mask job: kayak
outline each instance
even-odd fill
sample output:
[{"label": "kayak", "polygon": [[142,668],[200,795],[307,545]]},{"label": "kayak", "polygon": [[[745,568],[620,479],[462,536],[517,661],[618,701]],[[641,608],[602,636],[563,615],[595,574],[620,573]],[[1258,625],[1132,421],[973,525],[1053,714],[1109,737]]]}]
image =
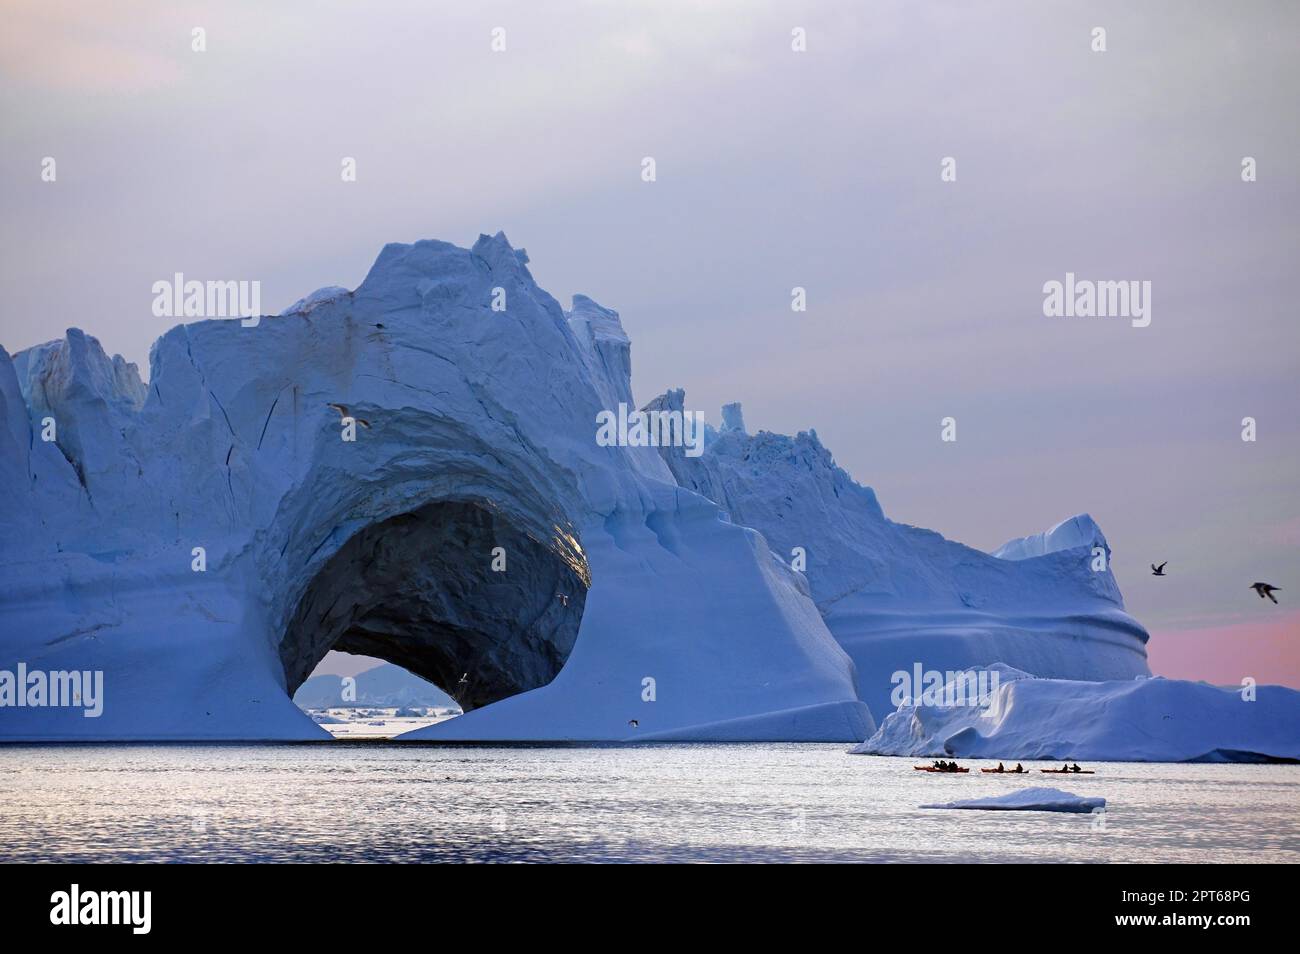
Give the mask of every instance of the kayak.
[{"label": "kayak", "polygon": [[1066,774],[1070,775],[1087,774],[1096,774],[1095,771],[1089,770],[1082,770],[1078,771],[1049,769],[1040,769],[1040,772],[1047,774]]},{"label": "kayak", "polygon": [[980,771],[987,774],[1030,774],[1029,770],[1022,770],[1018,771],[1014,770],[1002,770],[985,768]]},{"label": "kayak", "polygon": [[913,766],[914,770],[929,772],[939,774],[954,774],[967,773],[971,770],[968,768],[946,769],[940,769],[928,766]]}]

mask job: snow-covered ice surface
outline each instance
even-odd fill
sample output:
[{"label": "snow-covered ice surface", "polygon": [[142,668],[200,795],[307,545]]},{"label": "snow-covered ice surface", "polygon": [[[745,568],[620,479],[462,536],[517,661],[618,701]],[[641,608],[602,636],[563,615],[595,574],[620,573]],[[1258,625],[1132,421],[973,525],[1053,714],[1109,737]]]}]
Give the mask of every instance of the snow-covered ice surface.
[{"label": "snow-covered ice surface", "polygon": [[[873,490],[856,483],[834,460],[813,430],[793,437],[765,432],[747,434],[739,405],[728,405],[722,430],[709,435],[704,456],[692,459],[676,448],[661,451],[680,483],[720,503],[734,522],[758,529],[781,559],[791,561],[797,547],[806,554],[808,585],[830,631],[855,660],[860,697],[869,704],[877,721],[896,707],[890,700],[895,671],[911,672],[917,663],[927,670],[955,671],[1004,663],[1039,676],[1105,680],[1147,675],[1146,630],[1127,612],[1109,566],[1110,547],[1099,526],[1086,514],[1069,518],[1047,532],[1008,543],[991,555],[949,540],[935,532],[887,520]],[[682,407],[684,394],[675,390],[656,400],[668,406]],[[1094,547],[1104,552],[1105,569],[1094,570]]]},{"label": "snow-covered ice surface", "polygon": [[1000,684],[981,705],[951,706],[904,704],[883,719],[877,733],[851,750],[855,754],[910,756],[943,756],[1013,760],[1200,762],[1251,762],[1300,759],[1300,692],[1281,686],[1257,686],[1253,700],[1241,690],[1160,677],[1101,682],[1035,678],[1005,666],[995,666]]},{"label": "snow-covered ice surface", "polygon": [[1086,813],[1106,809],[1106,799],[1099,797],[1084,797],[1050,787],[1035,786],[1015,791],[1006,795],[921,805],[922,809],[962,809],[1004,811],[1040,811]]}]

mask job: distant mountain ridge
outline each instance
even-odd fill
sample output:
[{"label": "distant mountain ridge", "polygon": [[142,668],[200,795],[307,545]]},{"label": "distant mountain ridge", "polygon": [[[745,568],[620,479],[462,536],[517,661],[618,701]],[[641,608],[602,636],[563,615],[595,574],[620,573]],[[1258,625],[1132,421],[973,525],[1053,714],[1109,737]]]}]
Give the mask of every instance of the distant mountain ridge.
[{"label": "distant mountain ridge", "polygon": [[343,677],[336,675],[321,675],[310,678],[303,683],[293,697],[294,703],[304,709],[320,709],[334,707],[386,707],[423,706],[459,708],[456,702],[441,689],[393,664],[386,663],[356,675],[356,698],[352,701],[343,701]]}]

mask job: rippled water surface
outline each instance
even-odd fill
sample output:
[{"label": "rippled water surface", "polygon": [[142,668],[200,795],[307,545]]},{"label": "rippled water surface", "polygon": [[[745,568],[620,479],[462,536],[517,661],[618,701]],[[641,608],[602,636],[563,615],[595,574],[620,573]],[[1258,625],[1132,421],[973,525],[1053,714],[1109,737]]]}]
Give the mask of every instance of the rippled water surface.
[{"label": "rippled water surface", "polygon": [[[338,742],[318,745],[0,747],[0,859],[8,861],[475,861],[832,860],[859,861],[1300,861],[1300,767],[1097,763],[1097,776],[1053,777],[938,776],[911,771],[912,760],[848,756],[843,745],[675,745],[632,747],[460,747]],[[1104,820],[1073,814],[924,810],[921,803],[1003,794],[1030,784],[1048,785],[1109,800]]]}]

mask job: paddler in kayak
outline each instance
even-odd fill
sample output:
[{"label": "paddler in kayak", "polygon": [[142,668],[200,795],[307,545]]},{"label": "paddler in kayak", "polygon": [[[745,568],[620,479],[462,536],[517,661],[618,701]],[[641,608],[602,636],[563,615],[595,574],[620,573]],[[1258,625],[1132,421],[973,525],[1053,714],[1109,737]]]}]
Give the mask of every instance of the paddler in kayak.
[{"label": "paddler in kayak", "polygon": [[1014,770],[1015,773],[1023,773],[1026,771],[1023,767],[1021,763],[1017,763],[1016,767]]},{"label": "paddler in kayak", "polygon": [[1071,772],[1077,773],[1082,771],[1080,767],[1076,762],[1071,767]]},{"label": "paddler in kayak", "polygon": [[997,767],[995,771],[998,773],[1005,773],[1005,768],[1002,762],[999,762]]}]

